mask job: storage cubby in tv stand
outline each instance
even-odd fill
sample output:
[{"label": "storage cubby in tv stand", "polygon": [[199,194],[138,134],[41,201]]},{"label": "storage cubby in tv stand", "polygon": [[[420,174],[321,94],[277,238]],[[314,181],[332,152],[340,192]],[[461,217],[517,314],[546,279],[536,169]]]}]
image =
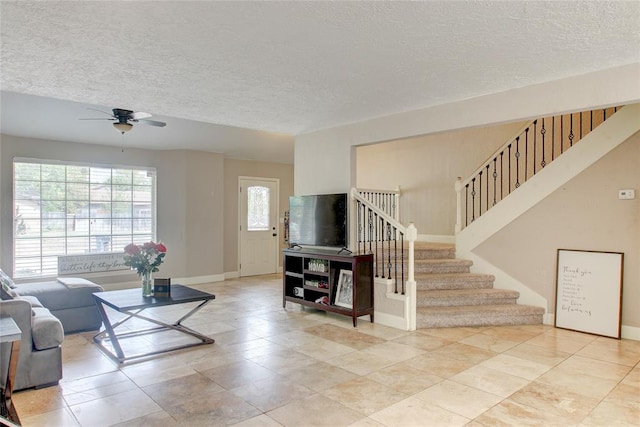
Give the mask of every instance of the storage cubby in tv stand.
[{"label": "storage cubby in tv stand", "polygon": [[[351,316],[355,328],[359,316],[370,315],[370,321],[374,322],[373,285],[373,258],[372,254],[357,255],[353,254],[337,254],[338,250],[302,249],[284,249],[283,254],[283,307],[286,307],[287,301],[296,303],[316,309]],[[347,270],[352,272],[352,308],[335,305],[336,290],[341,270]],[[326,271],[312,271],[308,263],[313,260],[321,260],[327,264]],[[324,289],[306,285],[306,281],[324,281],[328,282],[328,288]],[[329,304],[321,304],[314,301],[323,296],[328,296]],[[294,288],[304,288],[304,296],[300,297],[295,294]]]}]

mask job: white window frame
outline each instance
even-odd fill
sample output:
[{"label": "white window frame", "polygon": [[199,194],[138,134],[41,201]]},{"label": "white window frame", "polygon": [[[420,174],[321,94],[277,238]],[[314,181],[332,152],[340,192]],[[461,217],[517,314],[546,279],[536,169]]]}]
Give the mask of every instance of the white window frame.
[{"label": "white window frame", "polygon": [[[126,243],[142,243],[149,240],[156,240],[157,216],[156,198],[157,186],[156,169],[151,167],[145,167],[122,165],[99,164],[90,162],[73,162],[44,159],[23,158],[17,157],[13,159],[13,267],[13,276],[18,279],[49,277],[57,276],[57,262],[54,270],[51,263],[53,257],[65,255],[78,255],[102,253],[122,253]],[[109,169],[112,177],[115,171],[135,171],[146,172],[148,178],[151,178],[150,190],[151,229],[145,233],[137,233],[133,223],[142,220],[133,213],[134,201],[131,199],[132,213],[130,219],[130,233],[114,230],[115,219],[120,222],[124,219],[114,215],[114,210],[110,209],[108,216],[98,218],[108,220],[109,225],[109,232],[100,231],[100,236],[108,236],[111,242],[119,242],[117,246],[112,244],[110,251],[99,250],[97,243],[95,248],[91,242],[97,235],[89,228],[85,235],[69,236],[67,219],[65,222],[63,235],[56,236],[57,241],[64,240],[64,250],[54,253],[43,254],[43,242],[46,238],[41,229],[38,236],[33,237],[34,242],[39,240],[40,248],[33,252],[40,252],[30,257],[18,253],[17,244],[20,239],[18,235],[18,225],[17,208],[20,201],[16,199],[16,184],[28,180],[16,180],[16,164],[26,164],[82,167],[90,168]],[[69,241],[70,237],[87,237],[87,245],[82,252],[69,250]],[[19,269],[19,260],[29,258],[35,260],[39,259],[39,268],[31,272]],[[64,213],[66,218],[69,211],[67,205],[69,193],[67,189],[69,184],[75,183],[65,174],[64,183],[65,187],[64,200],[58,200],[65,203]],[[42,209],[38,209],[38,213],[32,216],[39,222],[41,227],[46,214]],[[88,203],[88,222],[97,219],[92,217],[91,200],[91,191],[89,190]],[[114,199],[114,192],[110,190],[111,196],[105,203],[110,203],[113,209],[113,202],[124,203]],[[48,182],[41,175],[39,179],[40,184]],[[136,187],[132,181],[132,199]],[[111,182],[109,186],[123,185]],[[39,201],[43,200],[41,190]],[[91,183],[87,182],[89,189],[91,188]]]}]

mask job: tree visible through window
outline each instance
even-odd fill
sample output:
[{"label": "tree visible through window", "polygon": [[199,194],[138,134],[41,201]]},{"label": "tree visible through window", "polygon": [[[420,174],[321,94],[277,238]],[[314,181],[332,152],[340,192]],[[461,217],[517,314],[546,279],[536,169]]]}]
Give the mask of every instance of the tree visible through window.
[{"label": "tree visible through window", "polygon": [[155,171],[150,169],[117,168],[25,159],[15,159],[14,167],[14,278],[57,275],[57,256],[105,252],[120,252],[129,242],[141,243],[155,238]]},{"label": "tree visible through window", "polygon": [[247,190],[248,203],[247,228],[248,231],[264,231],[269,230],[270,220],[270,191],[268,187],[260,186],[250,186]]}]

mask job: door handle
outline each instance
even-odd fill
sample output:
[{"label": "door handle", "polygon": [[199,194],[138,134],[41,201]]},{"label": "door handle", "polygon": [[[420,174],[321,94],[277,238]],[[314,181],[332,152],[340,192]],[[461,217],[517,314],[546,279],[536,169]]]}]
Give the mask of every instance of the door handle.
[{"label": "door handle", "polygon": [[277,236],[277,233],[273,233],[272,236],[275,236],[273,237]]}]

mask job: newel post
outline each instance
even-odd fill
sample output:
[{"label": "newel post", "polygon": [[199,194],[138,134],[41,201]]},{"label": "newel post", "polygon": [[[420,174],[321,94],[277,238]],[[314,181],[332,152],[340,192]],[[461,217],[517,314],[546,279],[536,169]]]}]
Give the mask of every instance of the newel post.
[{"label": "newel post", "polygon": [[400,221],[400,205],[401,191],[401,187],[398,185],[395,190],[394,199],[395,208],[394,212],[395,214],[394,218],[396,221]]},{"label": "newel post", "polygon": [[457,202],[456,215],[455,234],[459,233],[462,229],[462,198],[461,193],[462,187],[462,177],[458,177],[455,184],[456,198]]},{"label": "newel post", "polygon": [[418,233],[416,228],[412,222],[406,229],[406,238],[408,242],[408,279],[406,283],[405,313],[407,324],[407,330],[411,331],[416,330],[417,324],[417,292],[414,271],[414,256],[415,242],[417,239]]}]

